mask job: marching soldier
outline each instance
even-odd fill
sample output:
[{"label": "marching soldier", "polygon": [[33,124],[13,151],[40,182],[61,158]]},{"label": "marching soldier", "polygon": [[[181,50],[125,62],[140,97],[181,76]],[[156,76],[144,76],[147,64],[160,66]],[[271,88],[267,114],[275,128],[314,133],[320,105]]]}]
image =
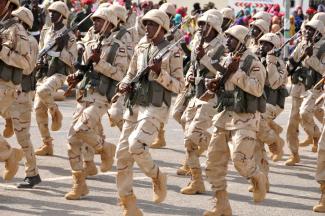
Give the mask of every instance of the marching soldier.
[{"label": "marching soldier", "polygon": [[312,20],[305,25],[306,31],[306,35],[301,43],[299,43],[289,58],[289,72],[293,85],[291,93],[292,99],[292,104],[289,122],[287,132],[287,141],[292,154],[285,164],[289,166],[292,166],[300,162],[299,152],[298,154],[299,142],[298,136],[299,134],[299,122],[309,137],[312,137],[313,141],[312,151],[317,152],[317,145],[320,135],[320,130],[314,121],[315,101],[321,95],[322,91],[321,89],[314,89],[312,88],[321,78],[325,70],[325,61],[324,57],[325,49],[325,40],[322,39],[324,35],[324,26],[322,22],[318,20]]},{"label": "marching soldier", "polygon": [[[256,162],[261,171],[267,176],[267,191],[269,191],[269,183],[268,179],[269,167],[268,160],[264,146],[264,143],[269,146],[271,154],[271,158],[273,161],[277,161],[281,160],[283,153],[284,140],[280,136],[276,130],[272,127],[274,119],[283,111],[285,99],[288,95],[288,93],[285,86],[287,78],[287,73],[284,62],[277,56],[280,53],[275,53],[277,48],[278,50],[281,45],[280,39],[275,33],[267,33],[260,38],[259,41],[260,46],[258,51],[260,59],[266,70],[266,77],[264,91],[266,94],[266,112],[261,114],[259,130],[257,134],[257,140],[255,152],[255,156]],[[249,190],[252,192],[255,189],[253,184]]]},{"label": "marching soldier", "polygon": [[[123,43],[126,48],[127,58],[125,65],[129,65],[131,59],[133,54],[133,42],[130,34],[124,26],[126,20],[127,12],[125,8],[119,5],[113,5],[108,8],[109,10],[117,15],[118,22],[116,27],[112,33],[116,39]],[[112,104],[108,111],[109,118],[111,126],[117,126],[121,132],[123,124],[123,114],[125,111],[124,101],[124,97],[120,97],[119,100]],[[97,171],[96,166],[94,162],[94,152],[92,148],[86,147],[84,152],[83,157],[85,164],[85,170],[87,175],[96,175]],[[125,71],[122,73],[126,75],[127,68],[128,67],[124,67]],[[101,122],[98,123],[100,124],[99,128],[102,128]],[[100,130],[102,135],[102,130]]]},{"label": "marching soldier", "polygon": [[29,4],[29,9],[32,11],[34,19],[32,28],[29,31],[37,40],[38,41],[40,37],[40,32],[42,28],[45,23],[45,14],[44,10],[40,7],[39,8],[38,2],[40,1],[36,0],[32,0],[30,6]]},{"label": "marching soldier", "polygon": [[157,135],[161,124],[167,120],[171,103],[171,92],[178,93],[184,88],[184,81],[182,69],[182,60],[179,49],[175,47],[161,59],[163,61],[152,60],[158,52],[167,47],[170,43],[164,38],[169,29],[169,18],[165,13],[159,10],[153,9],[144,15],[142,19],[143,23],[146,27],[146,36],[152,42],[139,45],[136,49],[131,61],[128,73],[119,86],[119,91],[122,93],[130,89],[130,81],[148,65],[150,73],[142,75],[141,83],[134,94],[139,96],[132,98],[128,98],[130,103],[136,104],[124,114],[125,119],[116,155],[117,159],[117,187],[121,203],[124,209],[123,215],[142,215],[141,210],[136,207],[136,199],[133,193],[132,183],[133,179],[132,175],[133,163],[136,162],[143,172],[148,176],[152,178],[153,186],[153,201],[157,203],[164,201],[167,193],[167,177],[153,161],[149,152],[148,147],[153,141]]},{"label": "marching soldier", "polygon": [[57,90],[63,86],[66,76],[73,72],[73,65],[76,60],[77,54],[76,38],[73,33],[71,33],[61,36],[59,35],[67,29],[63,22],[68,16],[69,10],[65,3],[58,1],[51,4],[49,8],[52,25],[48,28],[45,27],[42,31],[39,46],[40,50],[45,47],[55,39],[56,41],[56,46],[51,50],[47,54],[41,62],[42,67],[47,67],[45,74],[41,74],[37,84],[34,107],[36,114],[36,119],[42,139],[43,145],[35,151],[36,155],[42,156],[53,155],[53,145],[52,143],[53,139],[50,135],[48,124],[48,111],[50,112],[52,119],[51,131],[57,131],[61,128],[62,120],[62,115],[57,105],[54,101],[53,95]]},{"label": "marching soldier", "polygon": [[[18,18],[12,16],[12,12],[19,7],[19,0],[10,0],[2,2],[1,15],[0,16],[2,25],[0,31],[1,36],[0,51],[0,62],[1,66],[0,81],[0,87],[1,91],[0,98],[0,114],[4,115],[5,111],[11,106],[15,99],[17,89],[21,82],[23,74],[28,75],[31,71],[23,70],[30,65],[30,52],[29,54],[30,47],[27,33],[23,26],[19,22]],[[18,164],[23,155],[23,150],[12,148],[6,140],[0,135],[0,161],[5,163],[5,168],[3,176],[4,180],[11,180],[19,169]]]},{"label": "marching soldier", "polygon": [[211,138],[211,134],[207,131],[212,125],[212,119],[215,113],[214,107],[216,103],[214,98],[208,101],[202,101],[200,98],[206,90],[205,85],[205,79],[208,78],[212,79],[216,74],[218,69],[214,68],[211,64],[212,61],[218,61],[224,54],[225,48],[223,44],[224,40],[221,27],[223,18],[221,13],[215,9],[210,9],[203,14],[198,20],[199,31],[202,38],[196,45],[194,55],[192,59],[192,65],[186,75],[187,81],[193,85],[195,89],[195,94],[189,103],[182,117],[185,123],[185,133],[184,142],[186,150],[186,164],[189,166],[192,178],[188,186],[181,189],[181,193],[186,194],[194,194],[206,192],[205,191],[204,183],[202,177],[202,172],[199,160],[200,152],[202,149],[206,150]]},{"label": "marching soldier", "polygon": [[208,148],[206,173],[208,181],[212,184],[212,187],[215,194],[216,203],[212,211],[205,211],[204,216],[221,215],[231,215],[232,213],[226,189],[227,185],[226,182],[227,166],[231,153],[227,143],[231,141],[233,145],[232,160],[236,169],[240,175],[250,180],[254,186],[253,195],[254,202],[259,202],[265,199],[266,191],[266,176],[257,168],[254,158],[254,152],[260,116],[260,112],[265,111],[265,101],[262,96],[265,79],[266,75],[264,67],[255,55],[249,50],[245,46],[249,31],[246,27],[238,25],[230,28],[225,32],[227,36],[227,45],[229,53],[223,65],[226,71],[222,75],[218,74],[215,79],[206,81],[207,86],[210,91],[217,91],[218,102],[217,107],[217,113],[213,119],[215,128]]},{"label": "marching soldier", "polygon": [[[154,141],[150,146],[150,148],[161,148],[165,146],[166,146],[165,135],[165,131],[164,129],[165,125],[163,122],[160,126],[160,127],[157,138]],[[176,14],[176,10],[175,5],[174,5],[170,3],[163,3],[159,8],[159,9],[167,14],[170,20],[170,28],[174,27],[172,22],[173,18]],[[182,32],[178,29],[177,30],[174,34],[168,33],[166,35],[166,39],[172,43],[177,41],[183,37],[183,36]]]},{"label": "marching soldier", "polygon": [[[23,183],[21,183],[16,187],[21,188],[31,188],[37,184],[39,184],[41,181],[36,163],[36,159],[32,142],[31,143],[30,133],[29,131],[31,122],[32,102],[36,84],[35,73],[33,73],[36,65],[37,60],[38,48],[38,43],[34,36],[28,33],[28,37],[30,45],[30,53],[29,66],[23,70],[25,70],[25,74],[30,74],[28,75],[23,75],[22,78],[21,87],[18,91],[15,100],[11,106],[8,110],[10,117],[16,136],[18,142],[21,146],[23,151],[26,158],[25,168],[25,172],[26,176]],[[33,16],[32,12],[28,9],[24,7],[19,7],[17,10],[13,11],[12,16],[18,17],[25,29],[31,29],[33,24]]]},{"label": "marching soldier", "polygon": [[102,132],[98,132],[101,127],[101,122],[102,116],[106,113],[110,106],[110,102],[116,91],[116,85],[125,75],[127,64],[127,49],[125,44],[116,38],[117,36],[112,32],[117,26],[117,18],[115,14],[107,8],[100,8],[91,16],[94,23],[94,33],[99,35],[99,39],[91,41],[87,43],[83,58],[83,62],[88,66],[92,66],[90,69],[82,74],[79,73],[70,75],[67,80],[83,78],[79,87],[82,94],[78,100],[77,109],[73,117],[73,121],[68,135],[69,147],[68,154],[70,163],[72,170],[73,182],[73,186],[71,191],[65,195],[65,199],[73,200],[78,199],[82,196],[88,194],[88,188],[85,180],[86,174],[83,167],[81,146],[85,143],[101,155],[102,164],[100,168],[102,172],[106,172],[111,169],[114,161],[114,157],[116,146],[105,141]]}]

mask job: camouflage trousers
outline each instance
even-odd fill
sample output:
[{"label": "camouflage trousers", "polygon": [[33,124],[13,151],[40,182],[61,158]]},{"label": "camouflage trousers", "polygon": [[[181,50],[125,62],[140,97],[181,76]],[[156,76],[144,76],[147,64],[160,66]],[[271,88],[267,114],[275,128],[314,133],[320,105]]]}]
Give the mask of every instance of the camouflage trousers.
[{"label": "camouflage trousers", "polygon": [[297,154],[299,147],[299,138],[298,140],[299,132],[299,122],[302,126],[308,137],[315,138],[320,138],[320,131],[314,120],[315,110],[316,112],[317,107],[315,103],[317,99],[322,93],[318,90],[309,90],[304,93],[303,98],[292,96],[292,104],[287,132],[287,140],[290,149],[292,153]]},{"label": "camouflage trousers", "polygon": [[[255,155],[256,163],[260,170],[267,176],[268,176],[269,171],[269,167],[268,158],[265,149],[265,144],[270,145],[274,143],[279,139],[281,139],[280,135],[277,133],[272,125],[276,124],[277,125],[274,121],[277,116],[281,113],[283,109],[282,109],[278,106],[274,106],[270,104],[267,104],[266,111],[266,112],[261,114],[261,116],[259,130],[257,133],[257,142],[255,151]],[[279,129],[280,128],[282,127],[278,125]]]},{"label": "camouflage trousers", "polygon": [[214,104],[213,102],[205,102],[195,98],[193,98],[189,103],[182,117],[182,118],[185,123],[185,127],[184,142],[186,150],[186,160],[185,164],[192,168],[200,168],[199,156],[198,152],[198,148],[207,149],[211,138],[211,134],[207,131],[212,125],[212,119],[215,113],[215,109],[213,108]]},{"label": "camouflage trousers", "polygon": [[98,132],[103,129],[100,127],[101,123],[102,116],[106,113],[110,105],[108,102],[106,97],[101,95],[96,92],[92,93],[88,92],[87,97],[82,99],[84,100],[78,104],[75,112],[73,115],[73,121],[70,127],[68,135],[69,148],[68,149],[68,155],[71,167],[73,171],[79,171],[83,170],[83,155],[85,147],[84,148],[85,143],[90,146],[90,151],[101,151],[105,140],[105,138]]},{"label": "camouflage trousers", "polygon": [[[13,84],[8,84],[8,82],[6,82],[0,79],[0,113],[2,116],[11,105],[14,101],[16,96],[16,87],[13,86]],[[0,160],[1,162],[5,161],[10,157],[12,149],[11,148],[11,147],[4,137],[0,134]]]},{"label": "camouflage trousers", "polygon": [[38,169],[37,167],[35,154],[33,145],[31,141],[30,133],[31,117],[32,107],[32,103],[34,92],[31,91],[27,93],[23,92],[18,92],[15,100],[8,110],[4,116],[12,119],[14,131],[18,142],[24,151],[24,155],[26,159],[25,166],[25,172],[27,177],[34,176],[38,174]]},{"label": "camouflage trousers", "polygon": [[50,135],[50,133],[48,125],[49,121],[48,120],[48,111],[52,113],[53,112],[57,109],[58,109],[58,105],[54,102],[54,98],[53,95],[58,89],[62,87],[65,81],[66,77],[65,75],[59,74],[55,74],[50,77],[46,77],[42,80],[37,83],[36,93],[35,95],[34,106],[36,115],[36,119],[38,126],[43,142],[49,142],[53,140],[53,139]]},{"label": "camouflage trousers", "polygon": [[172,111],[172,115],[175,120],[182,126],[183,130],[185,129],[185,122],[181,120],[183,119],[181,118],[186,109],[187,105],[186,100],[186,96],[187,92],[185,91],[184,91],[177,95]]},{"label": "camouflage trousers", "polygon": [[108,111],[109,119],[112,127],[117,126],[121,131],[123,124],[123,112],[124,114],[126,107],[125,109],[124,102],[124,97],[119,97],[119,99],[114,103],[113,103]]},{"label": "camouflage trousers", "polygon": [[[242,176],[246,178],[250,178],[256,175],[259,171],[256,165],[254,156],[256,141],[256,131],[244,129],[231,130],[227,130],[220,128],[215,128],[210,141],[208,149],[206,167],[206,174],[208,182],[212,185],[212,189],[214,192],[224,190],[226,190],[227,184],[226,182],[227,168],[230,157],[231,157],[235,167],[238,172]],[[232,150],[231,152],[228,143],[232,141]]]},{"label": "camouflage trousers", "polygon": [[117,162],[117,187],[119,196],[125,196],[133,194],[133,166],[135,161],[142,171],[149,177],[153,178],[157,177],[159,167],[154,162],[148,150],[148,146],[152,143],[157,136],[161,123],[165,123],[168,117],[169,110],[166,106],[158,107],[151,106],[147,107],[135,106],[133,109],[133,115],[127,110],[124,116],[124,122],[116,154]]},{"label": "camouflage trousers", "polygon": [[318,143],[318,153],[317,164],[316,173],[315,177],[317,182],[324,184],[325,182],[325,127],[323,127],[322,131],[321,136]]}]

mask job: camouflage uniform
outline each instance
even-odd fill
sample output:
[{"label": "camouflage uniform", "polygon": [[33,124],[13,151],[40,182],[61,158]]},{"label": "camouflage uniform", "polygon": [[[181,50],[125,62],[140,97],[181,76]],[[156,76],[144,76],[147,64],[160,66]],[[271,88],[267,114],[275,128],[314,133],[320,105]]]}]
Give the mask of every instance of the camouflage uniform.
[{"label": "camouflage uniform", "polygon": [[[73,65],[76,60],[77,54],[76,38],[73,33],[69,33],[69,39],[62,51],[55,51],[56,45],[52,50],[48,52],[49,60],[49,71],[42,79],[38,80],[37,85],[34,106],[36,114],[36,119],[43,142],[43,146],[36,150],[36,155],[53,155],[52,140],[54,139],[50,136],[50,132],[48,126],[48,110],[52,117],[52,130],[54,131],[59,130],[61,126],[62,116],[58,108],[58,106],[54,101],[53,95],[57,90],[63,86],[67,75],[73,72]],[[40,50],[45,47],[50,42],[68,28],[65,26],[58,30],[54,30],[54,26],[47,28],[43,28],[41,35],[39,46]],[[68,15],[68,8],[63,2],[54,2],[49,9],[60,12],[66,19]],[[56,65],[61,65],[51,70],[51,64]],[[66,11],[59,10],[64,8]]]},{"label": "camouflage uniform", "polygon": [[[300,80],[307,80],[295,72],[294,72],[292,76],[292,81],[293,85],[291,93],[292,99],[292,104],[289,122],[287,132],[287,140],[292,156],[287,160],[286,165],[293,165],[300,162],[298,151],[299,143],[298,137],[299,131],[299,123],[300,123],[308,136],[313,138],[313,151],[317,152],[317,145],[320,135],[320,130],[314,121],[315,103],[317,99],[323,91],[319,89],[307,89],[303,82]],[[302,68],[312,69],[315,77],[321,77],[325,70],[324,55],[318,51],[324,46],[325,41],[321,39],[313,45],[313,54],[311,57],[307,56],[302,62]],[[307,41],[303,40],[296,48],[291,55],[290,67],[293,68],[292,64],[297,64],[303,54],[306,47],[309,46]],[[307,23],[306,25],[316,28],[316,26],[319,26],[317,30],[323,34],[324,25],[319,20],[314,20]],[[306,78],[311,78],[311,76],[307,74]]]}]

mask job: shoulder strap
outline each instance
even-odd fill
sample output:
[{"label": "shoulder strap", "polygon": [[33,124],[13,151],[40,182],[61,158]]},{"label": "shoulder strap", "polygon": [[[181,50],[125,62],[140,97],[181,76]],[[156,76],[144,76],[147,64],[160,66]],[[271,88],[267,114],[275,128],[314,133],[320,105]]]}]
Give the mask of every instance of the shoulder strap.
[{"label": "shoulder strap", "polygon": [[[120,45],[119,44],[119,43],[114,42],[113,45],[112,45],[107,57],[107,62],[111,64],[113,64],[114,61],[116,56],[117,51]],[[119,40],[124,36],[127,31],[125,28],[121,28],[115,37],[118,41]]]},{"label": "shoulder strap", "polygon": [[244,61],[241,67],[241,71],[242,69],[246,74],[250,71],[248,70],[250,69],[254,59],[256,58],[252,55],[247,55],[247,56]]},{"label": "shoulder strap", "polygon": [[322,56],[325,52],[325,40],[322,45],[320,47],[316,55],[317,58],[320,59],[321,59]]}]

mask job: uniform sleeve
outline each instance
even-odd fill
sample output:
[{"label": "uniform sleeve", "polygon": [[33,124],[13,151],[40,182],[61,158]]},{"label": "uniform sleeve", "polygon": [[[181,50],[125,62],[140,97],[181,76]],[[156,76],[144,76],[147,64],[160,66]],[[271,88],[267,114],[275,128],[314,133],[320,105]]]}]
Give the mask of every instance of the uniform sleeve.
[{"label": "uniform sleeve", "polygon": [[116,53],[115,61],[114,61],[113,65],[106,61],[107,59],[107,55],[109,54],[110,50],[109,48],[106,53],[101,57],[100,61],[96,64],[94,64],[94,69],[98,72],[103,74],[106,76],[118,81],[121,81],[125,75],[128,68],[127,69],[128,63],[128,58],[127,49],[125,45],[120,45]]},{"label": "uniform sleeve", "polygon": [[325,68],[325,53],[322,54],[320,60],[316,55],[318,52],[319,48],[316,49],[314,49],[313,54],[311,57],[307,57],[305,61],[305,64],[322,75],[324,74]]},{"label": "uniform sleeve", "polygon": [[31,35],[29,36],[30,48],[30,53],[28,62],[29,62],[28,68],[26,68],[23,72],[23,74],[28,75],[32,73],[35,67],[37,62],[38,50],[38,44],[35,38]]},{"label": "uniform sleeve", "polygon": [[130,83],[134,76],[135,77],[137,73],[137,68],[138,52],[139,51],[137,48],[134,54],[131,59],[131,61],[128,68],[126,75],[122,80],[121,82],[126,83]]},{"label": "uniform sleeve", "polygon": [[243,70],[239,69],[234,73],[230,80],[232,83],[240,88],[244,91],[248,93],[257,97],[260,97],[263,93],[263,92],[265,81],[266,74],[264,66],[258,61],[256,60],[255,59],[249,71],[248,76]]},{"label": "uniform sleeve", "polygon": [[280,63],[280,65],[278,68],[277,63],[277,57],[276,57],[273,55],[268,55],[267,58],[267,63],[266,70],[268,79],[270,86],[272,89],[276,89],[280,87],[285,82],[287,74],[286,69],[283,64]]},{"label": "uniform sleeve", "polygon": [[6,63],[8,65],[18,68],[25,69],[27,64],[28,65],[29,65],[29,61],[28,63],[30,52],[29,54],[30,46],[27,34],[26,34],[25,30],[21,29],[16,26],[17,27],[10,28],[13,30],[9,31],[8,29],[8,34],[4,40],[1,51],[0,52],[0,59]]},{"label": "uniform sleeve", "polygon": [[170,71],[168,71],[168,68],[162,67],[159,75],[156,79],[157,83],[158,82],[164,87],[170,91],[171,91],[178,94],[179,93],[184,89],[185,85],[185,83],[183,73],[183,67],[182,58],[179,50],[172,52],[169,57],[169,67]]}]

